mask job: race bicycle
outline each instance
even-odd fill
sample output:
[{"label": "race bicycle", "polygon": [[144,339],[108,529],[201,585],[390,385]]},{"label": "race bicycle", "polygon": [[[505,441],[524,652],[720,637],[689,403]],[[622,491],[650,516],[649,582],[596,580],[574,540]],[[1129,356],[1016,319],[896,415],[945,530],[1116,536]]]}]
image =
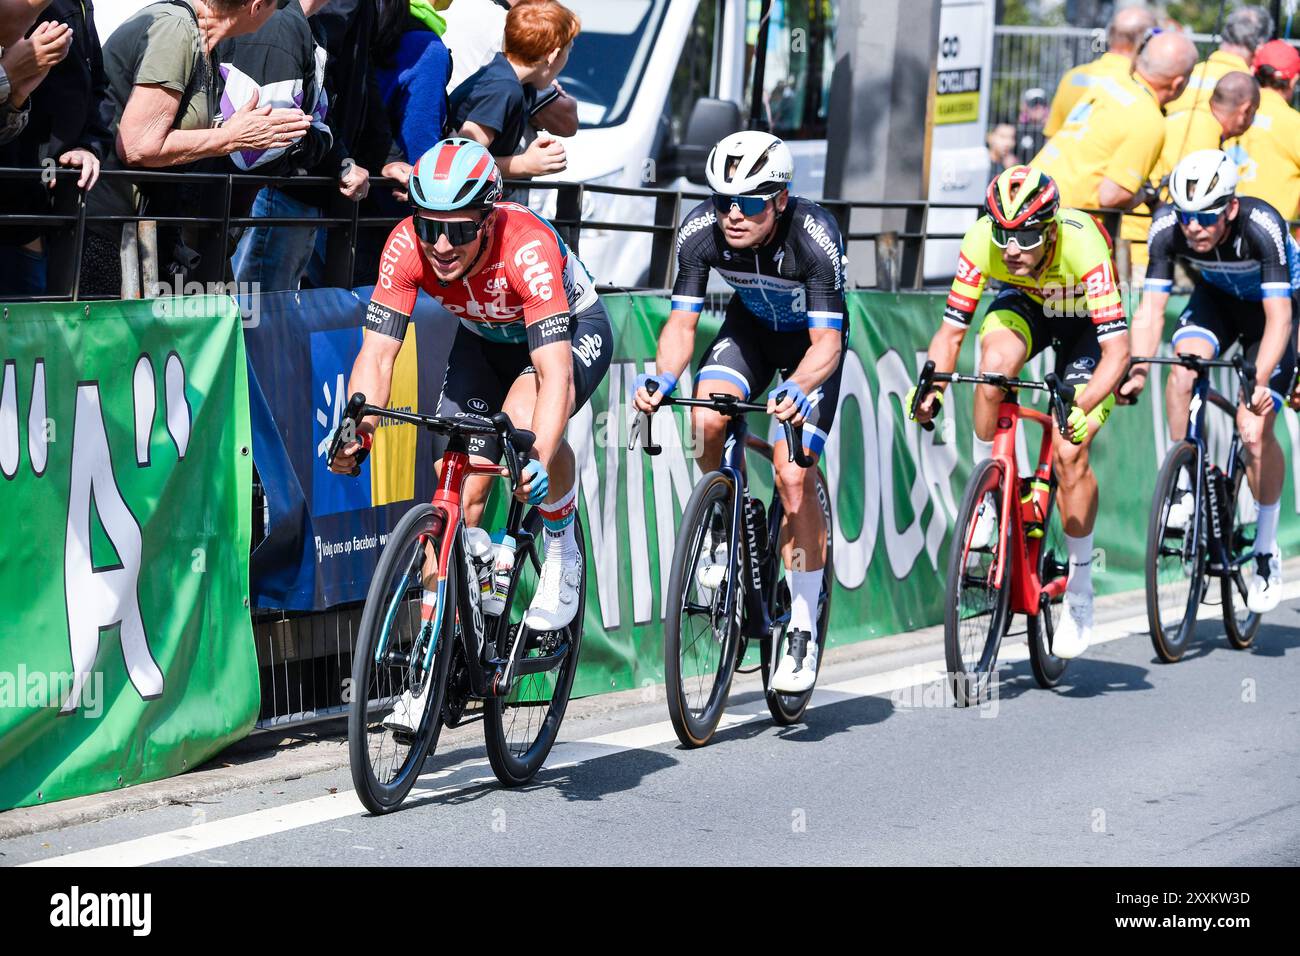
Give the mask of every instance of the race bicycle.
[{"label": "race bicycle", "polygon": [[[746,448],[772,461],[772,445],[748,433],[745,414],[768,411],[765,404],[747,403],[732,395],[714,392],[707,399],[664,396],[659,405],[710,409],[728,418],[722,465],[699,479],[685,507],[675,544],[669,576],[665,622],[665,679],[670,720],[681,743],[688,747],[701,747],[712,739],[725,708],[734,674],[761,670],[767,706],[776,724],[789,725],[801,719],[816,686],[795,695],[772,690],[771,678],[785,651],[791,603],[780,554],[784,512],[775,484],[768,506],[750,495],[745,460]],[[820,469],[817,473],[817,498],[827,529],[825,562],[817,610],[817,631],[823,650],[829,625],[833,578],[831,505],[828,488]],[[652,441],[650,416],[639,412],[633,419],[628,449],[634,450],[639,440],[647,454],[658,455],[663,449]],[[722,579],[717,587],[706,587],[700,583],[700,566],[714,558],[712,552],[717,541],[725,541],[726,555]],[[782,422],[789,459],[807,469],[815,461],[803,451],[801,428]],[[760,662],[747,670],[742,668],[750,642],[758,642]],[[646,386],[653,394],[655,382]]]},{"label": "race bicycle", "polygon": [[[1041,688],[1056,687],[1068,662],[1052,654],[1052,642],[1068,577],[1068,555],[1056,500],[1057,483],[1052,466],[1053,427],[1066,436],[1075,389],[1050,372],[1041,383],[991,373],[968,375],[935,372],[934,361],[927,361],[920,372],[910,414],[912,418],[934,383],[987,384],[1005,390],[999,408],[992,457],[974,466],[959,509],[948,560],[944,624],[945,654],[948,678],[957,706],[977,704],[987,692],[1002,641],[1015,614],[1025,614],[1031,669]],[[1016,456],[1016,429],[1022,420],[1041,426],[1042,432],[1038,461],[1032,476],[1020,479]],[[1047,391],[1052,415],[1021,406],[1016,393],[1021,390]],[[982,511],[992,509],[994,533],[986,544],[973,545],[973,536]]]},{"label": "race bicycle", "polygon": [[[1234,368],[1244,396],[1252,394],[1256,367],[1240,353],[1230,360],[1212,360],[1186,354],[1167,357],[1133,358],[1132,362],[1183,366],[1196,372],[1189,409],[1186,438],[1170,447],[1158,476],[1149,516],[1145,573],[1147,613],[1152,643],[1159,658],[1168,664],[1180,660],[1195,629],[1197,611],[1209,590],[1209,578],[1219,578],[1222,614],[1229,644],[1239,650],[1251,646],[1259,626],[1260,616],[1249,611],[1245,603],[1255,571],[1254,528],[1243,520],[1239,500],[1245,469],[1242,443],[1235,426],[1236,404],[1210,385],[1210,369]],[[1206,443],[1208,407],[1220,408],[1234,423],[1225,469],[1210,461]],[[1181,508],[1187,521],[1170,520],[1172,504],[1190,495],[1190,507]]]},{"label": "race bicycle", "polygon": [[[452,728],[482,718],[490,765],[501,784],[518,787],[536,775],[553,746],[566,710],[578,662],[586,594],[585,573],[573,622],[561,631],[535,632],[522,624],[540,577],[541,514],[511,497],[503,533],[516,542],[513,563],[491,565],[471,555],[460,498],[464,481],[469,475],[503,476],[500,467],[471,461],[466,441],[473,436],[493,436],[500,440],[512,492],[517,487],[535,437],[530,431],[516,429],[503,411],[488,419],[437,417],[371,406],[360,392],[352,396],[328,454],[331,461],[365,415],[420,426],[449,439],[433,502],[418,504],[405,514],[388,537],[366,597],[354,651],[349,724],[350,763],[355,789],[363,804],[374,814],[396,810],[414,785],[444,726]],[[483,593],[508,566],[503,611],[495,615],[484,612]],[[414,730],[391,726],[390,715],[399,704],[408,709]],[[585,539],[580,523],[575,532],[586,568]]]}]

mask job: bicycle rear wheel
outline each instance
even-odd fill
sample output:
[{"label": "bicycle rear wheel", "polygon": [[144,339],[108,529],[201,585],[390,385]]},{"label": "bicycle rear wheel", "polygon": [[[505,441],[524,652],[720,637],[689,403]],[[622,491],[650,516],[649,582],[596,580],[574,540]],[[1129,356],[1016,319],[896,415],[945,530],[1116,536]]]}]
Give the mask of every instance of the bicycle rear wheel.
[{"label": "bicycle rear wheel", "polygon": [[[668,586],[664,644],[666,693],[670,720],[681,743],[689,748],[703,746],[712,738],[725,706],[736,664],[744,592],[738,576],[744,564],[740,547],[726,555],[724,576],[715,588],[700,584],[700,568],[716,557],[708,553],[715,535],[727,541],[732,540],[735,487],[728,475],[720,471],[707,474],[696,486],[686,505],[675,544]],[[733,593],[734,613],[724,621],[727,600]]]},{"label": "bicycle rear wheel", "polygon": [[[378,815],[397,809],[415,783],[426,757],[436,743],[454,640],[457,569],[453,561],[446,580],[425,591],[424,580],[435,576],[441,537],[433,532],[439,521],[433,505],[423,504],[408,511],[391,534],[378,563],[366,599],[354,652],[349,723],[349,753],[353,784],[365,808]],[[397,706],[411,711],[415,733],[384,725]]]},{"label": "bicycle rear wheel", "polygon": [[1241,562],[1239,568],[1221,579],[1222,612],[1227,640],[1234,649],[1247,649],[1253,644],[1262,616],[1250,612],[1246,604],[1247,595],[1257,568],[1253,559],[1255,536],[1254,522],[1241,521],[1239,494],[1244,475],[1244,465],[1238,459],[1230,495],[1229,506],[1233,517],[1230,538],[1229,556],[1234,564]]},{"label": "bicycle rear wheel", "polygon": [[[820,470],[817,476],[818,499],[826,527],[826,544],[825,559],[817,612],[818,658],[818,674],[824,661],[831,609],[831,595],[834,579],[833,552],[833,521],[829,491]],[[815,690],[816,685],[799,694],[785,694],[772,690],[770,684],[771,674],[784,655],[788,623],[775,643],[773,656],[763,656],[763,677],[768,707],[775,723],[782,726],[793,724],[801,719]],[[790,603],[788,581],[782,580],[777,589],[776,605],[772,610],[773,616],[788,614]],[[773,574],[779,565],[779,526],[778,535],[773,537],[769,528],[769,539],[774,556]],[[773,509],[780,507],[777,501]]]},{"label": "bicycle rear wheel", "polygon": [[[1009,515],[1001,514],[1006,476],[1002,463],[995,459],[987,459],[975,466],[962,501],[950,546],[944,628],[946,665],[956,704],[963,707],[978,703],[986,692],[996,661],[1001,639],[1009,624],[1013,566],[1009,548],[1012,522]],[[980,506],[993,509],[995,529],[986,547],[971,548]],[[994,586],[994,573],[1000,558],[1004,565],[1001,587]]]},{"label": "bicycle rear wheel", "polygon": [[[1027,635],[1032,673],[1039,685],[1045,689],[1055,687],[1066,669],[1067,661],[1052,654],[1052,641],[1061,612],[1063,597],[1050,598],[1044,593],[1040,597],[1038,614],[1027,617]],[[1068,575],[1068,555],[1061,516],[1056,506],[1056,488],[1054,479],[1044,523],[1044,536],[1039,555],[1037,571],[1041,587],[1046,588],[1050,583]]]},{"label": "bicycle rear wheel", "polygon": [[[1208,530],[1204,512],[1204,496],[1196,502],[1194,489],[1196,485],[1196,446],[1184,440],[1170,449],[1157,479],[1149,520],[1145,569],[1147,613],[1152,643],[1158,657],[1166,663],[1177,662],[1183,655],[1195,627],[1196,615],[1204,590],[1205,544]],[[1192,497],[1195,514],[1189,516],[1184,527],[1169,526],[1170,505],[1184,493]],[[1198,537],[1202,545],[1193,553],[1193,537]]]},{"label": "bicycle rear wheel", "polygon": [[[516,667],[542,667],[547,659],[556,658],[548,668],[512,677],[510,691],[503,697],[492,698],[485,703],[484,730],[489,761],[498,780],[505,786],[519,786],[529,781],[541,769],[554,744],[566,710],[578,664],[583,628],[588,572],[586,541],[580,517],[575,516],[574,530],[582,558],[583,572],[576,613],[572,622],[562,630],[527,634],[524,652]],[[538,546],[543,543],[542,518],[535,508],[526,516],[523,527],[535,536],[533,545],[522,549],[517,553],[508,607],[510,625],[502,630],[496,656],[507,658],[538,586],[541,564]]]}]

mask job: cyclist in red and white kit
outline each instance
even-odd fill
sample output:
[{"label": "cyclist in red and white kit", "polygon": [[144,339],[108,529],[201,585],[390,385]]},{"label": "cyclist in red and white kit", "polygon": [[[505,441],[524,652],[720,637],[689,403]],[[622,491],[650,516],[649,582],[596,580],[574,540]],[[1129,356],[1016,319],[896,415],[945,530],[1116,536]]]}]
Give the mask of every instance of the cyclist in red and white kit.
[{"label": "cyclist in red and white kit", "polygon": [[[487,417],[504,409],[515,425],[535,432],[534,458],[525,469],[517,497],[539,508],[544,521],[546,548],[538,589],[524,623],[536,631],[567,627],[575,615],[583,570],[575,534],[576,474],[574,454],[563,437],[567,421],[590,397],[608,370],[613,344],[610,322],[586,270],[549,223],[523,205],[499,201],[502,187],[498,169],[484,146],[455,137],[435,144],[413,167],[408,189],[416,210],[390,233],[367,314],[362,347],[352,371],[347,393],[363,392],[371,404],[384,406],[389,398],[393,369],[420,288],[460,319],[435,415]],[[332,464],[335,472],[348,473],[369,444],[377,421],[370,417],[359,424],[358,442],[347,445]],[[470,526],[478,526],[492,479],[470,478],[464,488],[465,517]],[[475,438],[468,449],[475,457],[498,462],[502,452],[496,439]],[[440,461],[446,441],[435,436],[434,459]]]}]

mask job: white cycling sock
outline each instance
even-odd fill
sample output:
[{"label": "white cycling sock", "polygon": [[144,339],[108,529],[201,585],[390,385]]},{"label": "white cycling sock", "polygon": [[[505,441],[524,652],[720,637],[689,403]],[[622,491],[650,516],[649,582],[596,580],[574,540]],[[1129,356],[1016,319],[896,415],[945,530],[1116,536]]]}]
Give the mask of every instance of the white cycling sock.
[{"label": "white cycling sock", "polygon": [[1092,591],[1091,567],[1093,546],[1093,533],[1080,537],[1065,535],[1069,557],[1069,573],[1067,591],[1079,595],[1090,595]]},{"label": "white cycling sock", "polygon": [[815,621],[823,574],[823,569],[812,571],[787,571],[791,597],[791,611],[790,630],[804,630],[811,634],[814,641],[818,638]]},{"label": "white cycling sock", "polygon": [[576,502],[576,480],[574,486],[563,496],[555,502],[548,502],[539,507],[544,523],[545,553],[546,560],[556,557],[567,563],[577,559],[579,550],[575,532]]},{"label": "white cycling sock", "polygon": [[973,454],[972,459],[975,464],[992,457],[993,449],[993,440],[985,441],[979,438],[977,434],[973,434],[972,438],[973,444]]},{"label": "white cycling sock", "polygon": [[1277,536],[1280,514],[1280,501],[1270,505],[1258,504],[1257,533],[1255,543],[1255,550],[1257,554],[1271,554],[1277,556]]}]

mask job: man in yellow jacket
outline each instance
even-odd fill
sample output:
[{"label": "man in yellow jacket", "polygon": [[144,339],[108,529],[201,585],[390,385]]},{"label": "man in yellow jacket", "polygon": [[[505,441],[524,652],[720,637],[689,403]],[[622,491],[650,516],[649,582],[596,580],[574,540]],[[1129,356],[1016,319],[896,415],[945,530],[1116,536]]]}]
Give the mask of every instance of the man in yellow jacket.
[{"label": "man in yellow jacket", "polygon": [[1167,106],[1166,112],[1170,115],[1199,106],[1203,107],[1220,79],[1228,73],[1238,71],[1250,73],[1255,51],[1272,36],[1274,28],[1273,18],[1267,9],[1257,4],[1235,9],[1225,20],[1219,48],[1204,61],[1197,64],[1183,94]]},{"label": "man in yellow jacket", "polygon": [[[1158,161],[1150,173],[1150,184],[1158,187],[1161,182],[1185,156],[1197,151],[1222,149],[1230,155],[1237,149],[1240,137],[1251,127],[1260,104],[1261,91],[1255,79],[1248,73],[1234,71],[1223,75],[1205,102],[1197,108],[1169,114],[1165,122],[1164,144]],[[1149,214],[1124,217],[1121,230],[1121,238],[1130,240],[1130,260],[1134,268],[1133,282],[1139,280],[1138,267],[1144,268],[1147,262],[1146,239],[1151,223]]]},{"label": "man in yellow jacket", "polygon": [[1238,165],[1240,176],[1237,194],[1262,199],[1289,220],[1295,219],[1300,212],[1300,114],[1290,106],[1300,74],[1300,53],[1286,41],[1274,40],[1263,45],[1256,52],[1254,65],[1256,78],[1261,86],[1261,102],[1253,124],[1242,137],[1236,150],[1224,149]]},{"label": "man in yellow jacket", "polygon": [[1063,206],[1082,209],[1131,208],[1160,155],[1165,135],[1162,106],[1177,97],[1183,89],[1196,57],[1195,44],[1181,33],[1167,32],[1155,35],[1141,51],[1131,76],[1109,77],[1089,87],[1057,133],[1029,164],[1056,180]]},{"label": "man in yellow jacket", "polygon": [[1107,51],[1094,60],[1075,67],[1066,72],[1059,83],[1051,104],[1050,114],[1043,131],[1047,138],[1054,136],[1063,126],[1067,116],[1096,78],[1108,76],[1125,77],[1131,73],[1139,44],[1148,31],[1156,25],[1153,14],[1144,7],[1128,7],[1116,13],[1107,27]]}]

